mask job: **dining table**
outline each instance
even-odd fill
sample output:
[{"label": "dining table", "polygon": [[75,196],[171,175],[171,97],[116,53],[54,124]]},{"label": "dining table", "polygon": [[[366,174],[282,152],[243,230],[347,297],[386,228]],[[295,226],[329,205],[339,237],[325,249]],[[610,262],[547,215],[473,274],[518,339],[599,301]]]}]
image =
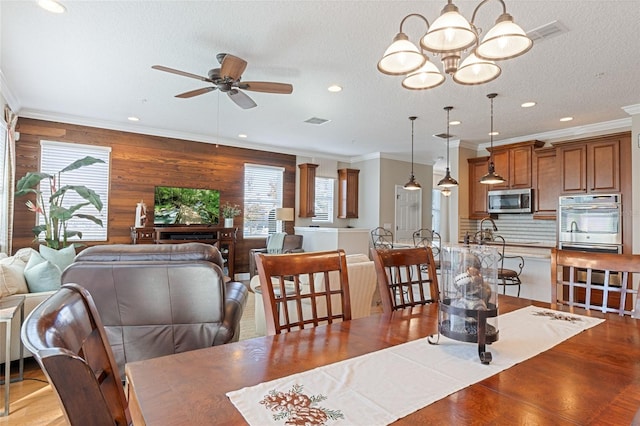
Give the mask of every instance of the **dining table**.
[{"label": "dining table", "polygon": [[[272,336],[260,337],[222,345],[129,363],[125,366],[130,410],[134,425],[174,425],[247,424],[246,420],[230,400],[226,393],[401,345],[437,334],[439,318],[438,303],[401,310]],[[395,424],[419,424],[458,425],[466,424],[597,425],[629,425],[640,407],[640,323],[631,317],[579,309],[504,295],[499,295],[498,306],[500,315],[530,306],[606,319],[599,323],[526,360],[448,395],[397,420]],[[393,371],[381,367],[379,375],[394,375]]]}]

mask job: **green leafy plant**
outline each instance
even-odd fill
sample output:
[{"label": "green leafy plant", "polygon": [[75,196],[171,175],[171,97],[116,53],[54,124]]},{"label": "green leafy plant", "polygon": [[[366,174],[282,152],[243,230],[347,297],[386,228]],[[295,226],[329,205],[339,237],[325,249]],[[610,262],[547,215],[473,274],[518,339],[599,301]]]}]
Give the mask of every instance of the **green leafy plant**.
[{"label": "green leafy plant", "polygon": [[224,203],[221,208],[222,216],[225,218],[232,218],[241,214],[241,210],[238,204],[231,205],[229,202]]},{"label": "green leafy plant", "polygon": [[[53,175],[40,172],[29,172],[17,182],[15,197],[19,197],[31,193],[36,195],[35,205],[31,199],[25,203],[28,209],[43,216],[44,224],[35,226],[32,230],[35,236],[35,241],[39,240],[40,236],[44,231],[44,241],[47,246],[57,249],[66,247],[68,238],[75,236],[82,238],[82,232],[67,229],[67,223],[72,217],[90,220],[98,225],[103,226],[102,221],[94,216],[76,212],[86,205],[92,205],[98,212],[102,211],[103,205],[98,193],[82,185],[61,185],[61,175],[66,172],[97,163],[104,163],[103,160],[88,156],[74,162]],[[65,195],[70,191],[74,191],[86,201],[72,206],[63,205]],[[48,181],[51,196],[46,204],[40,187],[41,181]]]}]

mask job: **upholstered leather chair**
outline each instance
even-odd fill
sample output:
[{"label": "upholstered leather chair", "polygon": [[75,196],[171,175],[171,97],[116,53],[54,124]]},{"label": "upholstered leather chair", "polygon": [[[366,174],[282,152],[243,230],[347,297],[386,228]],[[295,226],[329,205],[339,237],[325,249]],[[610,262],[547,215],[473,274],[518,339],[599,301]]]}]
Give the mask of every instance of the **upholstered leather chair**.
[{"label": "upholstered leather chair", "polygon": [[240,321],[246,303],[248,291],[245,285],[239,282],[226,281],[221,268],[222,259],[216,247],[201,243],[181,244],[133,245],[109,245],[90,247],[76,256],[75,262],[63,271],[62,283],[77,283],[87,289],[95,301],[121,373],[123,375],[125,363],[237,341],[240,333]]},{"label": "upholstered leather chair", "polygon": [[[304,251],[302,247],[303,241],[303,235],[292,235],[288,234],[284,236],[281,254],[296,253],[300,253]],[[267,247],[254,249],[250,249],[249,262],[250,279],[257,275],[256,258],[255,258],[258,253],[268,253],[269,240],[271,236],[269,235],[266,240]]]}]

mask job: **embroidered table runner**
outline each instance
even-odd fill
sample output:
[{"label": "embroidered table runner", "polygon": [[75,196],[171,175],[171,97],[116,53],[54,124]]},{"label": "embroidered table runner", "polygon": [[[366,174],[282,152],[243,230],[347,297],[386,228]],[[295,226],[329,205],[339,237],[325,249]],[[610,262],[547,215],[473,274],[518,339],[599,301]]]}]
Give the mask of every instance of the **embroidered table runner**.
[{"label": "embroidered table runner", "polygon": [[478,356],[477,344],[460,342],[440,336],[439,345],[432,345],[424,338],[311,370],[227,393],[231,401],[250,425],[283,425],[287,422],[305,421],[309,424],[338,424],[361,425],[386,425],[434,402],[536,355],[605,320],[530,306],[498,316],[499,340],[487,347],[494,357],[490,365],[481,365]]}]

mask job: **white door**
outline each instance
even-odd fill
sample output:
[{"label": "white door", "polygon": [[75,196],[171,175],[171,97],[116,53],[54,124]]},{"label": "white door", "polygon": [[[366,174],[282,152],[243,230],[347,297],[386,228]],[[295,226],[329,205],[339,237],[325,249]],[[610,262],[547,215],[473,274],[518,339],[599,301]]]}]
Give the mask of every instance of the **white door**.
[{"label": "white door", "polygon": [[413,232],[421,228],[422,208],[422,189],[414,190],[406,190],[402,185],[396,185],[395,190],[395,242],[402,243],[413,244]]}]

